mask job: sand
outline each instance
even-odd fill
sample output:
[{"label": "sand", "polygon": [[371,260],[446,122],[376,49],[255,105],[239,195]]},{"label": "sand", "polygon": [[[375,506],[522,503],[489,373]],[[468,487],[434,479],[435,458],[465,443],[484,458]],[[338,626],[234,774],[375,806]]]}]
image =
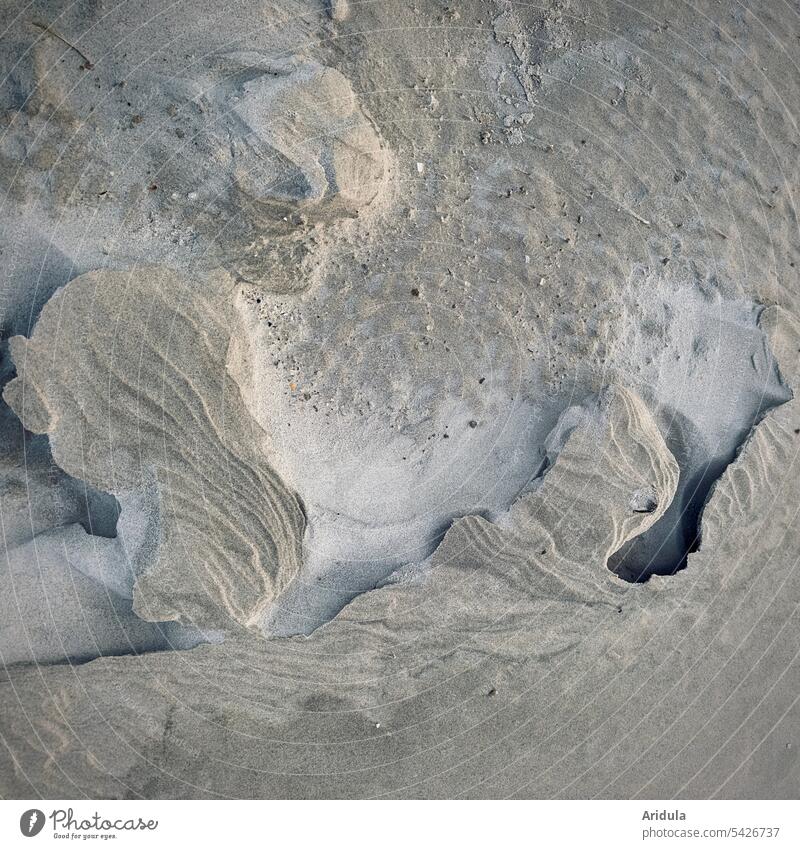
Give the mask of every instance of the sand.
[{"label": "sand", "polygon": [[9,797],[796,797],[798,782],[797,480],[797,226],[797,18],[786,6],[565,1],[536,6],[513,3],[240,2],[228,13],[207,2],[69,7],[43,0],[23,14],[11,4],[2,58],[2,376],[0,502],[5,556],[0,563],[0,794]]}]

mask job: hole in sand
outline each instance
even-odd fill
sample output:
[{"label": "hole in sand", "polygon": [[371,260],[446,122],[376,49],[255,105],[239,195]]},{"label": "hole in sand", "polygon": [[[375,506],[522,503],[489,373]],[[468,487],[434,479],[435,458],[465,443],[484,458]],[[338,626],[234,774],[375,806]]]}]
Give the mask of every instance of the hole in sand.
[{"label": "hole in sand", "polygon": [[[757,323],[760,308],[738,303],[722,302],[714,322],[714,314],[707,317],[708,330],[702,335],[691,329],[683,355],[673,353],[663,358],[659,382],[649,394],[655,401],[656,418],[667,445],[680,466],[680,479],[674,499],[660,520],[643,534],[630,541],[610,558],[608,567],[623,579],[632,582],[646,581],[651,575],[670,575],[686,567],[688,555],[699,548],[702,513],[714,486],[756,426],[771,409],[789,400],[792,396],[781,377],[764,335]],[[702,327],[700,312],[693,325]]]}]

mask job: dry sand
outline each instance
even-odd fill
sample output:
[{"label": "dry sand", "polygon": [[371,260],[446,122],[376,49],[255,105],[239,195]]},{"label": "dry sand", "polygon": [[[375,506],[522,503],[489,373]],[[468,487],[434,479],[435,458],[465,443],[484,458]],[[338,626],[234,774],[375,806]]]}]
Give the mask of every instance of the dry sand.
[{"label": "dry sand", "polygon": [[64,5],[43,0],[21,10],[5,2],[0,143],[2,206],[0,515],[5,555],[0,561],[0,794],[4,797],[796,797],[800,779],[797,476],[798,234],[793,192],[800,174],[796,117],[800,103],[800,16],[789,4],[706,2],[328,2],[160,2]]}]

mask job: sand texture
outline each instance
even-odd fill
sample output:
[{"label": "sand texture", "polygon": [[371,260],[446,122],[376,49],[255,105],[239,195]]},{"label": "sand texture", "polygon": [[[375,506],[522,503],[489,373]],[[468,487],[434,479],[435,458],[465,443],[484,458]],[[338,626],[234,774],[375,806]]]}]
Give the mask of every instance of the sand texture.
[{"label": "sand texture", "polygon": [[0,796],[7,798],[507,798],[796,798],[800,784],[800,554],[798,229],[794,195],[800,176],[800,13],[791,4],[597,0],[418,2],[239,0],[225,9],[207,0],[18,5],[0,0],[8,26],[0,45],[0,532]]}]

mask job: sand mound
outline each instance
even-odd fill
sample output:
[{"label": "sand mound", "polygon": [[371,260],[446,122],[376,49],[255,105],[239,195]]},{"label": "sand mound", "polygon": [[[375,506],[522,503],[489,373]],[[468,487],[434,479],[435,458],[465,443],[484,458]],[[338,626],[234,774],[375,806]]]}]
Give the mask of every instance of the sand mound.
[{"label": "sand mound", "polygon": [[134,610],[149,621],[177,620],[206,627],[230,626],[232,621],[253,628],[266,604],[284,587],[300,566],[299,548],[304,522],[300,504],[258,453],[258,433],[223,369],[230,328],[225,319],[224,298],[204,298],[180,277],[160,269],[142,269],[131,274],[95,273],[76,279],[47,302],[31,340],[13,338],[10,346],[20,375],[5,388],[4,397],[30,431],[49,434],[55,461],[66,471],[102,490],[118,495],[124,507],[131,494],[148,488],[150,508],[158,513],[147,546],[133,546],[126,554],[147,553],[138,563],[120,562],[120,568],[135,570]]}]

